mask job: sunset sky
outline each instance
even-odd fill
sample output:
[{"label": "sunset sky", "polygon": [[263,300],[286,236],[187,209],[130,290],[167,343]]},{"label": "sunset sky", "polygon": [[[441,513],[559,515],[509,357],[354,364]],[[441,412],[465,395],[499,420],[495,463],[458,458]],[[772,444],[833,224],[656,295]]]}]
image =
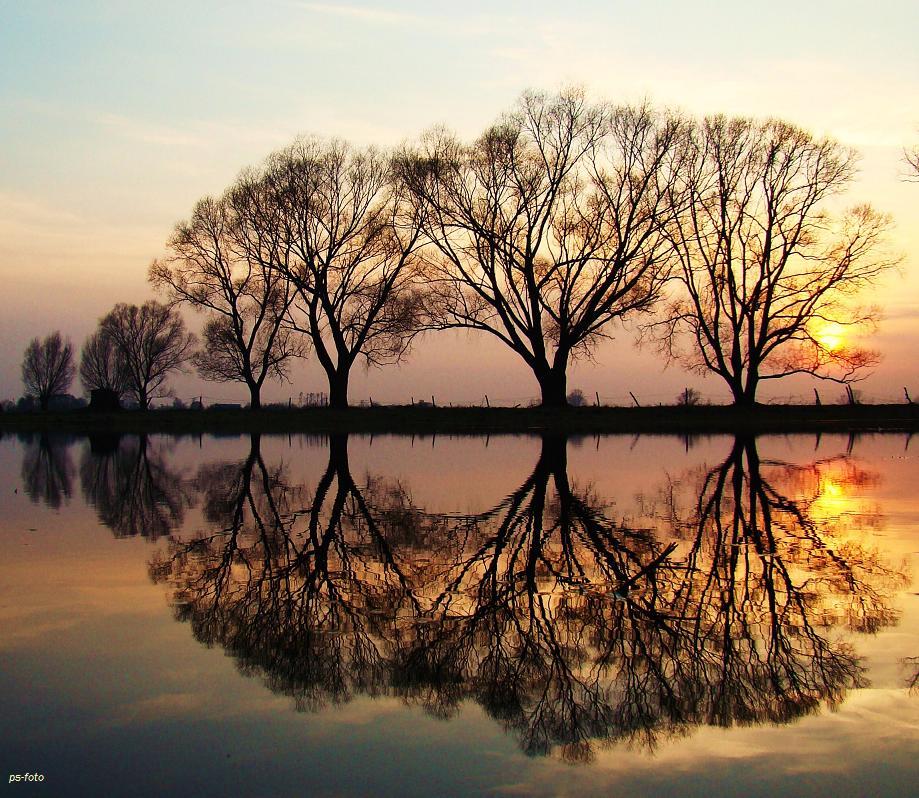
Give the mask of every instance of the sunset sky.
[{"label": "sunset sky", "polygon": [[[348,138],[360,144],[396,145],[439,123],[472,138],[528,88],[551,90],[582,83],[593,97],[621,102],[649,100],[688,112],[778,116],[859,149],[861,174],[845,199],[848,203],[869,202],[895,219],[891,248],[904,256],[901,273],[888,276],[874,298],[887,317],[872,345],[882,351],[885,361],[860,388],[870,400],[900,400],[904,385],[919,399],[919,182],[904,181],[903,147],[919,145],[919,7],[914,0],[744,3],[704,2],[464,2],[315,3],[278,0],[257,3],[177,2],[0,2],[0,280],[6,305],[0,317],[0,400],[22,394],[19,366],[28,339],[59,328],[78,348],[101,316],[117,301],[140,302],[154,295],[145,280],[148,264],[161,253],[173,226],[204,195],[221,192],[240,170],[304,133]],[[388,402],[437,395],[438,402],[479,400],[487,392],[493,403],[521,403],[538,395],[534,379],[515,357],[477,336],[437,335],[422,340],[405,366],[354,375],[350,399]],[[574,367],[568,384],[610,402],[627,403],[629,389],[649,402],[672,401],[683,385],[695,385],[712,400],[727,396],[716,379],[701,381],[663,363],[653,351],[637,351],[625,330],[591,362]],[[326,390],[322,372],[311,362],[296,366],[293,384],[266,388],[265,399],[296,397],[299,391]],[[189,374],[174,381],[180,397],[203,394],[213,401],[244,400],[244,387],[202,382]],[[762,397],[811,397],[809,381],[764,387]],[[835,400],[843,389],[827,386],[824,397]],[[201,318],[184,311],[194,328]]]}]

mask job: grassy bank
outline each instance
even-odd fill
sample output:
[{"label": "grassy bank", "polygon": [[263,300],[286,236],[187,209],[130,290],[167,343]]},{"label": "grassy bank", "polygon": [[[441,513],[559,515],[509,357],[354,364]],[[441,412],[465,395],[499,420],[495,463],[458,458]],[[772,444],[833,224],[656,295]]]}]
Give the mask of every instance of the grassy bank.
[{"label": "grassy bank", "polygon": [[665,407],[594,407],[553,410],[538,408],[440,408],[401,406],[354,408],[344,411],[321,408],[271,410],[253,413],[246,410],[183,410],[127,411],[99,414],[86,411],[0,414],[0,432],[32,431],[199,434],[266,433],[513,433],[554,432],[570,434],[625,433],[738,433],[919,431],[919,405],[842,405],[820,406],[765,405],[746,410],[725,406]]}]

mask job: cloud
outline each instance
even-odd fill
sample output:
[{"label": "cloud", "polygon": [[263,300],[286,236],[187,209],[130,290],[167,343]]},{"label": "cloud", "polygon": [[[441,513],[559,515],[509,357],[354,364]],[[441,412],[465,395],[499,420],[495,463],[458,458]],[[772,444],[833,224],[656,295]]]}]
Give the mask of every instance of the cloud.
[{"label": "cloud", "polygon": [[335,5],[321,3],[304,2],[295,4],[299,7],[315,13],[358,20],[370,24],[424,26],[431,22],[428,18],[413,14],[380,9],[375,9],[359,6]]}]

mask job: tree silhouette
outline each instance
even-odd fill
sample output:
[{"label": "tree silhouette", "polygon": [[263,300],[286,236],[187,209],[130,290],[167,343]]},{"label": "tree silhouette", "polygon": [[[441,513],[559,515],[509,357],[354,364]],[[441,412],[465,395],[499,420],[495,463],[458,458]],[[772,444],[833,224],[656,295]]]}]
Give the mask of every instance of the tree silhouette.
[{"label": "tree silhouette", "polygon": [[169,244],[172,255],[151,265],[149,277],[154,286],[166,290],[173,299],[209,313],[204,332],[204,347],[193,358],[200,375],[209,380],[243,382],[250,391],[250,408],[260,409],[261,388],[267,378],[286,379],[290,360],[305,353],[301,337],[291,331],[288,314],[296,293],[290,280],[274,266],[283,260],[284,243],[279,225],[265,223],[268,218],[277,219],[279,209],[270,207],[263,184],[253,175],[242,176],[220,199],[206,198],[196,204],[190,220],[178,224]]},{"label": "tree silhouette", "polygon": [[26,348],[21,366],[22,379],[27,395],[35,396],[38,400],[41,410],[47,410],[50,400],[66,393],[74,378],[73,347],[69,340],[64,340],[58,330],[41,339],[35,337]]},{"label": "tree silhouette", "polygon": [[907,166],[908,170],[908,174],[907,179],[912,180],[919,179],[919,146],[914,146],[916,147],[903,149],[903,159]]},{"label": "tree silhouette", "polygon": [[103,390],[112,391],[119,400],[126,388],[126,374],[125,365],[113,338],[100,329],[89,336],[83,346],[79,370],[80,379],[85,391],[90,394],[95,390]]},{"label": "tree silhouette", "polygon": [[146,410],[153,399],[170,395],[165,383],[172,372],[181,369],[190,357],[196,341],[195,336],[187,332],[183,321],[176,311],[167,306],[150,300],[141,306],[119,303],[100,322],[100,334],[113,342],[124,379],[124,391],[137,402],[141,409]]},{"label": "tree silhouette", "polygon": [[679,118],[658,115],[646,107],[608,108],[589,104],[579,90],[556,95],[524,94],[514,112],[505,115],[470,146],[442,131],[431,132],[418,150],[405,153],[400,162],[430,245],[427,259],[429,324],[438,329],[457,327],[484,331],[497,338],[523,359],[538,381],[544,406],[565,406],[567,371],[571,359],[590,355],[598,341],[609,336],[610,322],[652,308],[670,271],[670,253],[664,229],[679,201],[676,178],[683,155],[686,126]]},{"label": "tree silhouette", "polygon": [[274,267],[293,283],[299,296],[298,310],[305,320],[301,323],[329,380],[329,405],[340,409],[348,406],[348,382],[352,367],[359,358],[374,366],[401,361],[418,329],[420,311],[416,252],[420,238],[420,227],[411,207],[403,200],[403,186],[392,168],[390,156],[373,149],[359,150],[341,141],[323,142],[316,140],[301,140],[270,158],[264,176],[274,206],[260,217],[269,230],[280,223],[287,247]]},{"label": "tree silhouette", "polygon": [[829,198],[845,189],[854,174],[854,154],[829,139],[818,140],[805,131],[775,119],[762,123],[718,116],[707,118],[699,127],[678,186],[689,186],[689,202],[670,234],[681,265],[677,271],[678,289],[662,320],[653,326],[666,355],[701,373],[715,373],[727,383],[736,405],[753,405],[760,382],[800,374],[846,383],[859,379],[878,361],[878,356],[845,340],[846,336],[873,326],[879,317],[878,309],[853,306],[857,292],[872,286],[897,261],[881,251],[889,220],[866,205],[854,208],[840,220],[832,220],[823,209]]}]

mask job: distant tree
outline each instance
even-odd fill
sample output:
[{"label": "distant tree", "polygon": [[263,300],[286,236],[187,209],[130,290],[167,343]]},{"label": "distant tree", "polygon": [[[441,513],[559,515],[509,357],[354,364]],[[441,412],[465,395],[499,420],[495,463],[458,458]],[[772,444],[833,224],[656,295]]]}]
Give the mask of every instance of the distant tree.
[{"label": "distant tree", "polygon": [[911,149],[904,149],[903,157],[908,169],[908,174],[907,179],[912,180],[919,180],[919,146],[916,146]]},{"label": "distant tree", "polygon": [[100,328],[86,339],[82,351],[79,372],[81,383],[88,394],[95,390],[109,390],[120,397],[125,387],[125,368],[114,340]]},{"label": "distant tree", "polygon": [[113,342],[124,369],[124,391],[136,401],[143,410],[147,409],[152,399],[170,395],[165,386],[170,373],[181,369],[192,355],[196,341],[195,336],[187,332],[183,321],[175,310],[155,301],[149,301],[140,306],[119,303],[100,321],[100,331]]},{"label": "distant tree", "polygon": [[573,389],[567,396],[567,403],[573,407],[580,407],[585,406],[587,402],[583,392],[581,389]]},{"label": "distant tree", "polygon": [[73,348],[71,342],[63,339],[59,331],[55,331],[43,339],[33,338],[25,350],[21,368],[22,380],[27,394],[37,397],[41,410],[47,410],[50,400],[55,397],[66,393],[73,380],[75,372],[73,361]]},{"label": "distant tree", "polygon": [[687,387],[676,397],[676,404],[679,406],[695,406],[699,404],[701,398],[697,390]]},{"label": "distant tree", "polygon": [[289,278],[274,266],[284,261],[284,245],[277,207],[266,201],[264,186],[251,176],[243,176],[221,199],[206,198],[197,204],[189,221],[178,224],[170,241],[171,257],[152,263],[149,276],[154,286],[168,292],[173,299],[209,313],[204,329],[203,347],[192,360],[203,379],[244,382],[250,392],[250,409],[261,408],[261,388],[267,378],[286,379],[290,360],[305,353],[303,338],[289,328],[288,313],[297,292]]},{"label": "distant tree", "polygon": [[695,371],[716,373],[729,385],[735,405],[753,405],[760,382],[799,373],[847,384],[862,377],[879,360],[876,354],[847,342],[850,333],[872,327],[880,317],[876,308],[854,306],[851,299],[862,289],[869,288],[897,261],[880,252],[889,220],[866,205],[856,207],[835,221],[822,209],[826,200],[848,186],[854,171],[854,153],[829,139],[815,139],[810,133],[775,119],[764,122],[720,117],[707,118],[697,129],[683,179],[688,183],[692,200],[672,230],[672,243],[680,261],[677,291],[663,321],[655,325],[664,353]]},{"label": "distant tree", "polygon": [[329,382],[329,405],[338,408],[347,407],[349,378],[354,363],[361,358],[367,365],[380,366],[400,361],[405,355],[418,328],[420,312],[416,251],[421,235],[420,226],[404,199],[402,185],[394,176],[390,156],[373,149],[359,150],[341,141],[302,140],[271,158],[264,178],[275,196],[288,246],[276,267],[291,280],[298,293],[297,310],[304,320],[300,326],[308,335]]},{"label": "distant tree", "polygon": [[523,359],[539,383],[543,406],[565,406],[567,371],[570,360],[590,355],[599,341],[609,336],[609,323],[651,308],[669,272],[668,246],[663,232],[677,194],[675,176],[682,153],[686,125],[678,118],[658,116],[646,107],[608,107],[589,104],[579,90],[556,95],[524,94],[514,112],[505,115],[470,146],[439,130],[427,136],[420,148],[406,154],[402,164],[416,202],[426,211],[421,217],[434,250],[428,259],[431,324],[434,328],[467,328],[490,333]]}]

